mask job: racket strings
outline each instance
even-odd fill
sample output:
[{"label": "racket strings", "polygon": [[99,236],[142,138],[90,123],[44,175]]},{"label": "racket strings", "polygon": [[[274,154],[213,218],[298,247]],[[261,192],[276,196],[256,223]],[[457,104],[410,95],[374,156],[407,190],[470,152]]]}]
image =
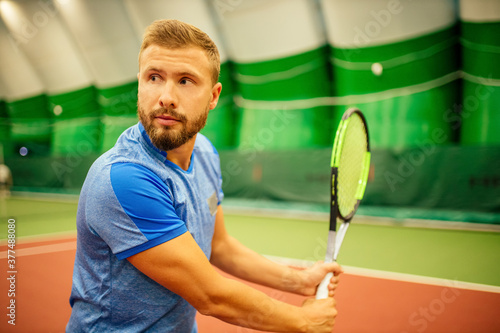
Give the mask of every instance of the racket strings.
[{"label": "racket strings", "polygon": [[340,152],[338,168],[338,201],[339,213],[345,217],[352,213],[356,208],[358,201],[356,197],[357,190],[362,180],[364,161],[365,155],[367,151],[367,138],[365,125],[359,115],[353,113],[345,131],[345,136],[343,140],[342,148]]}]

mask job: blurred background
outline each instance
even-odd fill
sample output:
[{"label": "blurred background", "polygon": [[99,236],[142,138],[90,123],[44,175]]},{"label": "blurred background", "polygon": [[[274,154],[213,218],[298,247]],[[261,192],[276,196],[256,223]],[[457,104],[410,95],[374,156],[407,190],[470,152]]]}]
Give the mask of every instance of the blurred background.
[{"label": "blurred background", "polygon": [[143,30],[155,19],[174,18],[193,24],[208,33],[220,48],[223,92],[219,104],[211,113],[203,133],[213,142],[220,154],[226,203],[243,207],[298,207],[325,212],[329,209],[329,166],[332,143],[340,117],[349,106],[363,110],[368,122],[372,152],[372,174],[359,214],[404,219],[426,219],[500,224],[500,0],[78,0],[0,0],[0,139],[2,160],[12,171],[14,193],[78,194],[89,167],[98,156],[112,147],[121,133],[136,122],[138,55]]}]

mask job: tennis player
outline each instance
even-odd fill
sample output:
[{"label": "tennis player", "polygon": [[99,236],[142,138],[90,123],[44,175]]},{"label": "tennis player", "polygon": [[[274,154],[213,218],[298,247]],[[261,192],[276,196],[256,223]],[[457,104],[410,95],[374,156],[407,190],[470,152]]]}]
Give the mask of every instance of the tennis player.
[{"label": "tennis player", "polygon": [[240,282],[221,276],[213,266],[242,279],[297,294],[313,296],[319,283],[328,272],[334,273],[329,289],[333,297],[341,269],[336,263],[318,263],[303,271],[276,264],[245,247],[227,233],[221,203],[223,199],[221,171],[218,153],[206,137],[198,133],[205,125],[208,112],[216,107],[222,87],[218,81],[220,62],[217,47],[207,35],[193,26],[174,20],[159,20],[146,29],[139,56],[138,124],[125,131],[112,149],[97,159],[89,171],[81,192],[77,217],[78,236],[71,297],[72,313],[66,329],[68,333],[87,332],[196,332],[195,311],[241,326],[276,332],[331,332],[336,314],[334,297],[321,300],[309,300],[299,307],[280,302]]},{"label": "tennis player", "polygon": [[8,198],[10,195],[10,188],[13,184],[12,174],[10,170],[7,165],[3,164],[0,164],[0,198]]}]

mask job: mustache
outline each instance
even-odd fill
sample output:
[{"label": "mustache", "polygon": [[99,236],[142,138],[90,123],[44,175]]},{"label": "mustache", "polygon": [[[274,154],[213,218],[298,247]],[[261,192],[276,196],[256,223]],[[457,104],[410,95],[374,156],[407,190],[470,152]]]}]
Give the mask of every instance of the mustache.
[{"label": "mustache", "polygon": [[186,116],[182,114],[173,108],[165,108],[161,107],[156,109],[154,109],[151,113],[149,117],[154,118],[158,116],[170,116],[177,119],[178,120],[183,122],[186,120]]}]

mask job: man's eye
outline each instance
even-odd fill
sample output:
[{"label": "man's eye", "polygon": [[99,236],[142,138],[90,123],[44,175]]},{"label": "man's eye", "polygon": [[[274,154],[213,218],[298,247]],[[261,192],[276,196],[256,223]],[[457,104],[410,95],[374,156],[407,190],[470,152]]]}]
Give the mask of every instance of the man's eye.
[{"label": "man's eye", "polygon": [[178,82],[182,85],[186,85],[192,83],[194,82],[191,79],[187,78],[183,78]]}]

